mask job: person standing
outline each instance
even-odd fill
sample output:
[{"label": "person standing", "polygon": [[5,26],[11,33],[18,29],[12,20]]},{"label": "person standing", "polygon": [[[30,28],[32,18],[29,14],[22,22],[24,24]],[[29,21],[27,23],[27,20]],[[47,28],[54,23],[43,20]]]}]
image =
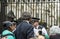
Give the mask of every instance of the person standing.
[{"label": "person standing", "polygon": [[7,21],[3,22],[3,24],[4,28],[1,34],[1,39],[16,39],[14,34],[12,32],[16,27],[14,22]]},{"label": "person standing", "polygon": [[41,35],[45,37],[47,39],[49,39],[49,37],[46,30],[43,26],[39,25],[39,20],[41,19],[37,18],[34,18],[33,16],[32,20],[32,24],[34,28],[35,37],[37,34],[37,36]]},{"label": "person standing", "polygon": [[21,17],[23,20],[17,27],[14,33],[15,33],[16,39],[34,39],[34,34],[33,27],[29,22],[31,19],[31,14],[28,12],[23,12]]}]

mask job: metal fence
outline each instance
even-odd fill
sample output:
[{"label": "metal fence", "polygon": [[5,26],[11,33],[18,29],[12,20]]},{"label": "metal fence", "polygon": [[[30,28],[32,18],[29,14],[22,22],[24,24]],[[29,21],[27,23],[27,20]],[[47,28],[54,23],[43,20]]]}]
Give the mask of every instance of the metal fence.
[{"label": "metal fence", "polygon": [[58,0],[59,1],[53,0],[4,0],[8,2],[3,4],[7,5],[6,4],[8,5],[5,7],[5,15],[9,13],[9,11],[13,10],[11,11],[13,11],[15,16],[16,16],[16,19],[20,18],[22,13],[23,12],[28,11],[26,12],[30,12],[33,17],[37,17],[41,19],[39,20],[42,21],[43,23],[43,21],[47,23],[47,26],[54,25],[59,25],[60,21],[60,15],[59,17],[60,13],[60,1]]}]

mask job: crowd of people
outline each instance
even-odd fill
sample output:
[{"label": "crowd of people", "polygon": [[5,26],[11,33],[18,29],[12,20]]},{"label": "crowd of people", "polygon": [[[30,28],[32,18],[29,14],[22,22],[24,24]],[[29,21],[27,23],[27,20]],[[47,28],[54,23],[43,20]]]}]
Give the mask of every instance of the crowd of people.
[{"label": "crowd of people", "polygon": [[[31,13],[28,12],[24,12],[22,13],[21,18],[20,18],[22,21],[18,23],[13,21],[8,20],[3,22],[3,26],[4,26],[2,33],[1,33],[1,39],[60,39],[59,36],[60,36],[60,31],[59,30],[60,28],[56,26],[53,26],[56,27],[55,29],[51,27],[50,29],[49,35],[46,28],[43,25],[40,25],[39,20],[40,20],[40,18],[33,17],[31,16]],[[58,31],[57,30],[56,28],[58,28]],[[55,32],[55,30],[57,31]],[[53,29],[54,29],[54,30]],[[52,31],[53,31],[53,32]],[[58,32],[58,33],[57,33]]]}]

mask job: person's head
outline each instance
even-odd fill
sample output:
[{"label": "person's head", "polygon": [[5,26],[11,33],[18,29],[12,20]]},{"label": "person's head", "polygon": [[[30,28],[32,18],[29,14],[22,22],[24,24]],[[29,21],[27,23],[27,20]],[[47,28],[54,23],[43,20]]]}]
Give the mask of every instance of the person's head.
[{"label": "person's head", "polygon": [[39,20],[41,19],[37,18],[32,18],[32,25],[35,27],[39,25]]},{"label": "person's head", "polygon": [[14,17],[15,18],[17,17],[15,16],[13,11],[12,10],[8,12],[7,17],[8,19],[6,20],[10,21],[14,21]]},{"label": "person's head", "polygon": [[35,27],[39,25],[39,23],[40,22],[36,21],[33,23],[34,28]]},{"label": "person's head", "polygon": [[31,19],[31,13],[27,12],[23,12],[21,18],[24,20],[26,20],[30,21]]},{"label": "person's head", "polygon": [[5,21],[4,23],[3,21],[3,26],[8,30],[13,31],[16,27],[16,23],[15,22]]},{"label": "person's head", "polygon": [[21,23],[23,20],[21,17],[16,20],[17,24],[17,25]]},{"label": "person's head", "polygon": [[9,27],[13,30],[16,28],[16,23],[14,22],[12,22],[12,26]]}]

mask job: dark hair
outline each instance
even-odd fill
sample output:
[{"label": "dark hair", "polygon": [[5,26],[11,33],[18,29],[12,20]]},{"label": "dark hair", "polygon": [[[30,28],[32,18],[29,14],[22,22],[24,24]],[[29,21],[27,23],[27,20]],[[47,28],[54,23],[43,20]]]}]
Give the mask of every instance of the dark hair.
[{"label": "dark hair", "polygon": [[21,23],[23,20],[21,17],[17,19],[16,22],[17,25]]},{"label": "dark hair", "polygon": [[31,13],[27,12],[23,12],[21,18],[24,20],[30,20],[31,18]]}]

